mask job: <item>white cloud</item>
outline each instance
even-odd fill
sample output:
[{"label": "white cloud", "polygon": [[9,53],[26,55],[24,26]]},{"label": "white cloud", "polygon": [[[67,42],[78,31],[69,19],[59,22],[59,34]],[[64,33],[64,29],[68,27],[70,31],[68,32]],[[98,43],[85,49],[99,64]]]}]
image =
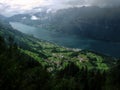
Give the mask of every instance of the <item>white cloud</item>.
[{"label": "white cloud", "polygon": [[[0,0],[0,10],[1,14],[7,15],[8,16],[19,13],[22,13],[32,10],[33,8],[41,6],[41,7],[45,6],[43,7],[48,6],[52,4],[51,0]],[[41,9],[37,9],[40,11],[41,11]]]},{"label": "white cloud", "polygon": [[49,9],[47,9],[46,13],[49,13],[53,11],[50,7]]},{"label": "white cloud", "polygon": [[[23,13],[29,12],[29,11],[33,10],[33,8],[40,7],[47,7],[52,9],[52,10],[64,8],[67,8],[75,6],[91,5],[104,6],[112,6],[116,5],[114,6],[120,5],[120,0],[0,0],[0,10],[1,14],[7,15],[9,16],[14,14]],[[42,9],[40,8],[41,9],[37,8],[39,9],[34,9],[36,11],[34,12],[39,11],[41,12]],[[49,8],[48,13],[50,10]]]},{"label": "white cloud", "polygon": [[31,20],[38,20],[39,18],[35,16],[33,16],[32,15]]}]

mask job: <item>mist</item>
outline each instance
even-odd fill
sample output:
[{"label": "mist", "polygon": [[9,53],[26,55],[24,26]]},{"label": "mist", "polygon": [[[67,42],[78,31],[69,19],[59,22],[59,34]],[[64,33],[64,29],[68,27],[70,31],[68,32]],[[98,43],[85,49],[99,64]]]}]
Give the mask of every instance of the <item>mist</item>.
[{"label": "mist", "polygon": [[[120,0],[16,0],[18,1],[14,0],[0,0],[0,11],[2,15],[8,16],[12,16],[12,15],[24,13],[33,12],[34,9],[35,12],[39,12],[43,9],[41,8],[48,8],[50,11],[50,9],[53,10],[57,10],[66,8],[75,7],[88,6],[92,6],[107,7],[115,7],[120,6]],[[35,8],[37,7],[37,8],[35,11],[34,8]]]}]

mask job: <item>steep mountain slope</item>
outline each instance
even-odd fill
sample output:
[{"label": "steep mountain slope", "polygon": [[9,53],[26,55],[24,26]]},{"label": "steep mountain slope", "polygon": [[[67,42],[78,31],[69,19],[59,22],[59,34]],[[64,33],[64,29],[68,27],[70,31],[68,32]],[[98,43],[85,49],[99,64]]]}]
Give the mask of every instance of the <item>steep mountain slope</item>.
[{"label": "steep mountain slope", "polygon": [[[73,8],[60,10],[55,13],[44,13],[44,15],[42,15],[42,13],[43,12],[34,14],[34,16],[38,17],[38,19],[36,20],[31,20],[28,16],[27,19],[22,20],[23,16],[27,16],[26,15],[20,16],[22,15],[16,15],[9,18],[9,20],[14,21],[22,22],[23,23],[36,26],[37,27],[41,27],[59,32],[65,33],[71,35],[75,34],[74,35],[87,37],[93,39],[112,42],[120,42],[120,36],[119,38],[120,31],[119,33],[120,25],[119,23],[120,19],[120,7],[116,7],[112,8],[113,7],[107,8],[101,8],[93,6],[89,7]],[[13,19],[16,18],[16,20]]]},{"label": "steep mountain slope", "polygon": [[[71,62],[63,69],[59,71],[56,72],[56,74],[50,73],[45,69],[47,68],[42,67],[40,63],[24,53],[25,52],[20,52],[20,49],[14,44],[10,38],[9,43],[11,44],[6,44],[3,38],[1,36],[0,38],[0,89],[3,90],[10,90],[8,89],[17,90],[39,90],[37,89],[44,90],[71,90],[69,89],[74,90],[94,90],[92,89],[99,90],[115,90],[120,88],[119,85],[119,63],[114,67],[110,70],[112,71],[107,75],[105,71],[104,72],[100,72],[102,71],[98,69],[88,70],[87,66],[83,67],[80,69],[75,63]],[[112,84],[116,83],[115,84],[115,85]],[[116,76],[115,78],[113,77]],[[99,83],[98,81],[99,79]],[[109,83],[108,81],[109,79]],[[107,84],[106,82],[107,80]]]},{"label": "steep mountain slope", "polygon": [[41,89],[45,89],[45,88],[47,84],[45,83],[48,83],[49,77],[49,73],[43,68],[39,62],[32,58],[28,55],[20,51],[16,45],[12,43],[11,39],[9,42],[10,43],[9,45],[7,44],[6,43],[2,37],[0,35],[0,90],[10,90],[8,89],[15,90],[22,90],[20,89],[25,90],[37,90],[37,88]]},{"label": "steep mountain slope", "polygon": [[[119,65],[117,63],[115,58],[108,57],[100,54],[88,51],[83,51],[75,49],[71,49],[63,47],[44,41],[39,40],[31,36],[26,35],[12,28],[8,22],[3,20],[4,21],[0,20],[0,37],[0,49],[0,89],[3,90],[10,90],[8,89],[15,90],[67,90],[115,90],[120,89],[119,84],[119,69],[118,71]],[[113,80],[116,85],[113,85]],[[113,78],[115,74],[117,77]],[[110,74],[106,73],[109,72]]]},{"label": "steep mountain slope", "polygon": [[4,37],[5,37],[6,41],[7,41],[9,37],[12,37],[19,47],[22,47],[21,52],[23,52],[34,58],[34,59],[38,61],[44,66],[48,68],[48,70],[53,71],[55,71],[63,68],[70,62],[75,62],[79,67],[87,65],[89,68],[90,69],[95,68],[107,70],[111,65],[114,61],[115,60],[111,60],[113,59],[106,56],[91,52],[87,51],[83,51],[75,49],[71,49],[58,46],[59,45],[52,44],[48,42],[44,41],[41,41],[31,36],[26,35],[12,28],[7,21],[5,21],[0,23],[0,35]]}]

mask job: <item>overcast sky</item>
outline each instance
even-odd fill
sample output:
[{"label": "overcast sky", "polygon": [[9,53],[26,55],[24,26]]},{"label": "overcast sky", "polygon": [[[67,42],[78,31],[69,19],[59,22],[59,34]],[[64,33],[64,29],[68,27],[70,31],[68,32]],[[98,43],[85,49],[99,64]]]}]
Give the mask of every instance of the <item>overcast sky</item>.
[{"label": "overcast sky", "polygon": [[[34,8],[37,7],[49,7],[49,11],[51,9],[55,9],[66,8],[76,6],[85,6],[83,5],[89,6],[93,6],[91,5],[98,6],[116,6],[120,5],[120,0],[0,0],[0,10],[1,14],[3,14],[8,16],[19,13],[24,13],[28,11],[30,11]],[[39,9],[36,10],[41,11],[41,9],[39,8]]]}]

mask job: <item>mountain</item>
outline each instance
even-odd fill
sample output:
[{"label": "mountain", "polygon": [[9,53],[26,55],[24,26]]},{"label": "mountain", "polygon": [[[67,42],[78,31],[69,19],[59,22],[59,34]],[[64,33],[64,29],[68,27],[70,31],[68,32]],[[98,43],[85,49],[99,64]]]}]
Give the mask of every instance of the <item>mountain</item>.
[{"label": "mountain", "polygon": [[34,16],[35,16],[39,19],[33,20],[31,18],[32,16],[31,17],[23,20],[22,18],[27,15],[22,14],[24,15],[23,16],[19,15],[16,15],[9,18],[8,20],[13,21],[21,22],[26,24],[34,26],[39,27],[45,28],[49,30],[53,30],[58,32],[65,33],[69,35],[76,35],[79,37],[83,36],[89,38],[93,39],[94,40],[98,40],[112,42],[120,42],[119,31],[120,27],[119,23],[120,19],[120,7],[116,7],[102,8],[94,6],[87,7],[83,6],[85,7],[75,8],[71,8],[67,9],[59,10],[55,13],[50,13],[42,12],[34,14],[32,15]]},{"label": "mountain", "polygon": [[[7,44],[4,38],[0,36],[0,89],[3,90],[10,90],[8,89],[16,90],[14,89],[22,90],[20,89],[25,90],[35,90],[36,88],[45,89],[46,83],[48,82],[49,74],[42,66],[39,62],[32,58],[31,56],[24,53],[20,51],[20,47],[19,49],[18,46],[14,43],[13,42],[12,38],[10,39],[9,37],[9,43],[11,44]],[[38,79],[36,80],[35,81],[35,76]],[[41,86],[39,84],[40,82]],[[29,85],[31,86],[28,86]]]},{"label": "mountain", "polygon": [[2,15],[0,15],[0,18],[1,20],[5,20],[7,18]]},{"label": "mountain", "polygon": [[[111,75],[119,75],[119,69],[117,73],[116,72],[112,73],[112,70],[120,68],[119,67],[119,63],[118,63],[117,59],[86,50],[72,49],[63,47],[41,40],[36,39],[32,36],[24,34],[12,28],[8,21],[6,20],[0,20],[0,89],[2,90],[6,90],[10,89],[14,90],[18,89],[19,90],[94,90],[114,90],[119,89],[119,81],[115,81],[120,78],[118,77],[115,78]],[[112,82],[113,80],[116,84],[114,87]]]},{"label": "mountain", "polygon": [[[95,59],[94,63],[100,62],[102,66],[96,65],[95,64],[95,68],[106,69],[110,68],[109,67],[109,65],[111,63],[111,65],[113,60],[112,59],[112,58],[99,54],[92,52],[86,51],[82,51],[78,49],[72,49],[58,46],[58,45],[47,42],[46,41],[40,40],[37,39],[32,36],[24,34],[12,28],[8,22],[6,21],[0,23],[1,26],[0,31],[0,35],[5,38],[6,41],[8,42],[9,37],[12,37],[17,45],[22,48],[21,51],[29,55],[42,64],[44,65],[42,66],[47,66],[48,68],[52,68],[52,71],[58,69],[60,69],[65,66],[64,65],[68,64],[69,61],[72,61],[76,63],[84,63],[83,66],[88,64],[90,68],[94,68],[94,65],[92,60],[93,58]],[[103,63],[105,59],[105,61],[109,60],[108,61],[108,63]],[[53,67],[56,65],[57,65],[57,67]]]}]

